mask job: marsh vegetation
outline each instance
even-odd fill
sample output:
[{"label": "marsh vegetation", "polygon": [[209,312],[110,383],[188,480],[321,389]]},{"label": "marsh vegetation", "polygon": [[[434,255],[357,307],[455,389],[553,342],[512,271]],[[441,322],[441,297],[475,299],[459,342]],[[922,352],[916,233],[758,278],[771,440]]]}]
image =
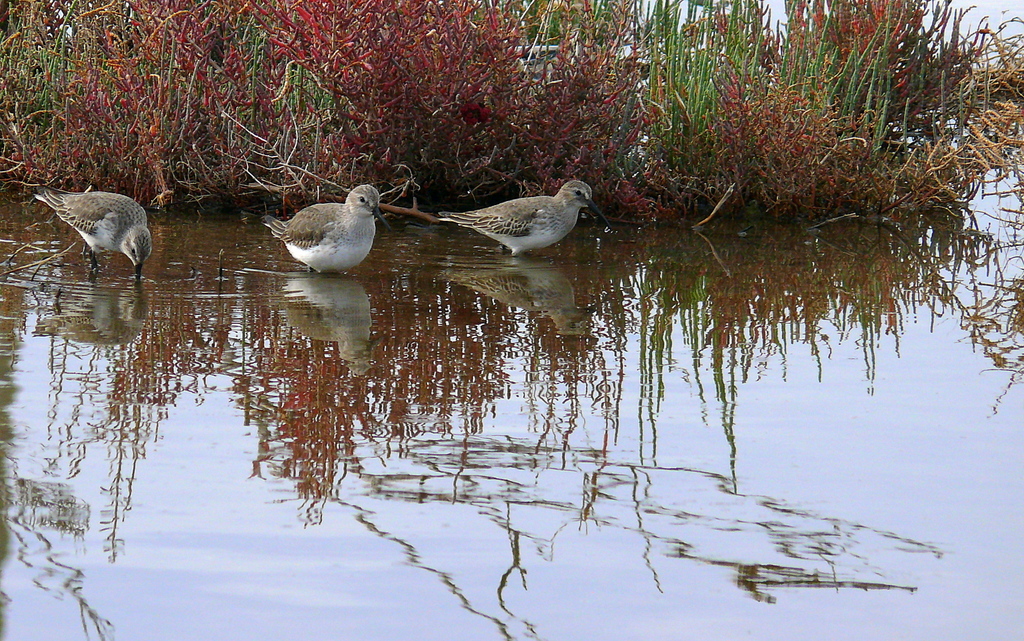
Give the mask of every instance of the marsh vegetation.
[{"label": "marsh vegetation", "polygon": [[943,0],[805,0],[786,2],[786,16],[772,16],[760,0],[708,4],[671,1],[565,1],[393,0],[284,2],[145,0],[109,3],[52,0],[4,3],[0,24],[0,176],[7,185],[48,185],[121,191],[148,203],[217,198],[235,204],[275,201],[289,208],[342,194],[354,184],[375,183],[393,204],[473,204],[529,192],[551,193],[569,176],[594,184],[596,199],[616,216],[638,220],[698,220],[732,188],[725,212],[759,211],[775,217],[902,216],[941,207],[954,210],[986,180],[1014,170],[1013,158],[1021,140],[1021,40],[1002,38],[996,26],[978,26]]}]

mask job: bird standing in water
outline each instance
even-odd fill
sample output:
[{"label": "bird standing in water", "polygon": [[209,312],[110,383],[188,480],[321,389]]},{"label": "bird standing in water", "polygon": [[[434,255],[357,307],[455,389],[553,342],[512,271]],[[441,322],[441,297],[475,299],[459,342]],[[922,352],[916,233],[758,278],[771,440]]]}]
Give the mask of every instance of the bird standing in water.
[{"label": "bird standing in water", "polygon": [[599,216],[606,226],[611,226],[592,199],[592,190],[586,183],[572,179],[563,185],[555,196],[539,196],[514,199],[485,208],[467,212],[439,212],[439,218],[477,231],[509,247],[515,256],[530,250],[549,246],[563,239],[576,225],[581,208],[587,208]]},{"label": "bird standing in water", "polygon": [[387,226],[379,208],[379,193],[372,185],[360,185],[350,191],[344,203],[323,203],[311,205],[301,210],[287,222],[268,216],[263,217],[263,223],[270,228],[275,237],[281,239],[292,256],[316,272],[336,272],[345,270],[358,264],[366,257],[372,246],[375,233],[374,216]]},{"label": "bird standing in water", "polygon": [[146,210],[138,203],[129,197],[120,194],[96,191],[77,193],[42,187],[36,192],[35,197],[55,210],[58,216],[76,230],[87,244],[86,252],[91,260],[91,269],[94,273],[99,267],[96,254],[105,250],[122,252],[131,260],[135,268],[135,278],[140,281],[143,265],[152,252],[152,236],[148,228]]}]

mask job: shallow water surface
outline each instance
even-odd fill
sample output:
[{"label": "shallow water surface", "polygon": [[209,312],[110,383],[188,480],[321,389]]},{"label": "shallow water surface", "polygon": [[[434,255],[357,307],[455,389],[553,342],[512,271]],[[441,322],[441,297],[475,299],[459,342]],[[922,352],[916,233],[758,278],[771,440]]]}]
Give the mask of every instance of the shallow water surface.
[{"label": "shallow water surface", "polygon": [[[1024,356],[1021,247],[1011,231],[983,217],[981,227],[995,233],[832,224],[813,234],[802,229],[714,225],[702,236],[680,229],[577,229],[566,241],[526,259],[511,259],[487,239],[461,229],[408,227],[380,234],[368,260],[343,276],[305,274],[264,227],[237,216],[152,216],[156,250],[138,287],[125,257],[106,254],[92,283],[76,247],[58,260],[7,275],[0,289],[0,403],[6,494],[3,625],[5,639],[765,639],[1006,639],[1024,636],[1023,480]],[[42,259],[78,242],[75,234],[36,206],[0,205],[0,256],[16,255],[4,270]]]}]

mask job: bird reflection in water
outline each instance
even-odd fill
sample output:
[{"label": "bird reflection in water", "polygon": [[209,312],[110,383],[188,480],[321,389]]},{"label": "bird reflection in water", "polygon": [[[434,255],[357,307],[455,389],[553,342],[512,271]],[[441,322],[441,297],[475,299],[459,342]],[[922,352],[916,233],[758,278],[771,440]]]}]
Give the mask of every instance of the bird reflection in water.
[{"label": "bird reflection in water", "polygon": [[283,288],[283,304],[288,324],[310,339],[337,343],[340,355],[354,374],[363,374],[370,368],[373,349],[378,341],[370,338],[371,316],[370,299],[362,285],[353,279],[321,274],[295,274],[288,278]]},{"label": "bird reflection in water", "polygon": [[517,257],[492,265],[459,266],[444,270],[441,275],[450,281],[472,289],[507,305],[523,309],[529,312],[539,312],[549,317],[554,322],[557,332],[562,335],[586,335],[590,333],[593,308],[576,306],[572,284],[562,270],[543,261]]},{"label": "bird reflection in water", "polygon": [[128,289],[115,289],[94,287],[66,289],[60,291],[54,302],[52,315],[40,317],[34,332],[38,336],[60,336],[76,343],[100,345],[120,345],[132,342],[140,332],[148,312],[145,290],[138,283]]}]

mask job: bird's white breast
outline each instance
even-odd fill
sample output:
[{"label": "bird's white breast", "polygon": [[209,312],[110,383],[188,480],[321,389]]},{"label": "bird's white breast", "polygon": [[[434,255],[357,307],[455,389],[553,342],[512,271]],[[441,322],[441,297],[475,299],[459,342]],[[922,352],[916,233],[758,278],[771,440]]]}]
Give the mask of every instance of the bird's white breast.
[{"label": "bird's white breast", "polygon": [[326,240],[315,246],[307,248],[302,248],[292,244],[287,244],[287,248],[294,258],[319,272],[329,272],[346,270],[360,263],[368,254],[372,245],[372,236],[364,242],[334,242]]}]

